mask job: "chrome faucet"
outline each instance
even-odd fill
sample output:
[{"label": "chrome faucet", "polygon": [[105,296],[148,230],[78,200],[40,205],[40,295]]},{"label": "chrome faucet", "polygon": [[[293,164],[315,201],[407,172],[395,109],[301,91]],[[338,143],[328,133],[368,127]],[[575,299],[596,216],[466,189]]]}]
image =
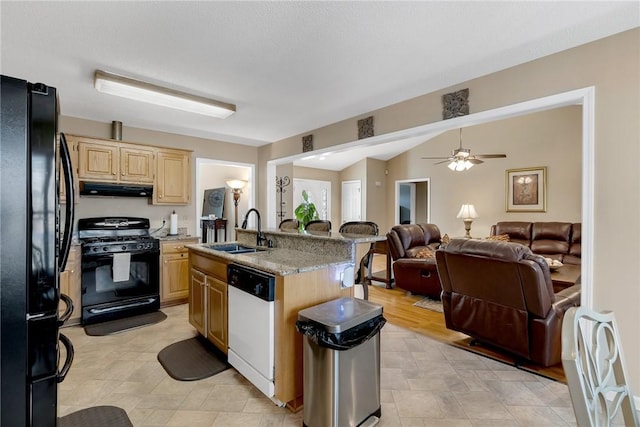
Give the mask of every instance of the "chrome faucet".
[{"label": "chrome faucet", "polygon": [[257,246],[263,246],[267,239],[264,235],[261,230],[261,219],[259,211],[254,208],[250,208],[247,212],[242,223],[241,229],[247,229],[247,223],[250,212],[254,212],[257,216],[258,223],[257,228]]}]

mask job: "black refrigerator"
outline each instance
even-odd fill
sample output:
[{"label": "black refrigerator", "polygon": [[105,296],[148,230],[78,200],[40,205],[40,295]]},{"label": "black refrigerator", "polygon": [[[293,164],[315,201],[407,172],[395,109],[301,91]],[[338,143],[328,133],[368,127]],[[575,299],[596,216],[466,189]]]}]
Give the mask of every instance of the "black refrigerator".
[{"label": "black refrigerator", "polygon": [[[26,426],[57,426],[57,387],[69,370],[73,357],[73,348],[69,340],[58,329],[72,311],[70,298],[59,293],[59,274],[64,268],[70,247],[73,224],[73,185],[69,152],[63,135],[57,133],[58,104],[56,89],[40,83],[32,83],[2,75],[0,91],[1,124],[0,155],[0,318],[0,364],[1,402],[0,423],[1,427]],[[61,209],[59,201],[60,179],[65,181],[68,196],[65,209]],[[61,300],[67,305],[64,313],[59,314],[58,308]],[[60,360],[61,346],[66,348],[64,360]]]}]

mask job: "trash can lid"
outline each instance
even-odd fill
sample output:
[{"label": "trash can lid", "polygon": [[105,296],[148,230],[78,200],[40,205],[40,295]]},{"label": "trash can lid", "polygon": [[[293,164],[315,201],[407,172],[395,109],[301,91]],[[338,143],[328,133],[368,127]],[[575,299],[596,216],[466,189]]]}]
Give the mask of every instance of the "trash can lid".
[{"label": "trash can lid", "polygon": [[312,321],[324,326],[329,333],[339,333],[361,324],[382,314],[383,306],[359,299],[354,298],[344,297],[301,310],[298,314],[298,321]]}]

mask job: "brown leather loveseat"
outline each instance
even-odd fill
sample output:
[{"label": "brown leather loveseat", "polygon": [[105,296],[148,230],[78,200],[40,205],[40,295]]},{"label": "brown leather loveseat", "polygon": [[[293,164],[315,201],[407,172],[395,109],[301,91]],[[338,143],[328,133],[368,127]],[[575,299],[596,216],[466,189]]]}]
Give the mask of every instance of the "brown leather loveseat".
[{"label": "brown leather loveseat", "polygon": [[549,268],[542,256],[533,254],[529,248],[520,244],[499,241],[454,239],[446,247],[436,252],[437,265],[443,290],[442,295],[444,314],[447,328],[467,334],[476,340],[504,350],[519,358],[525,359],[543,366],[554,365],[561,362],[561,332],[564,313],[568,308],[580,305],[580,285],[576,285],[554,294]]},{"label": "brown leather loveseat", "polygon": [[390,253],[394,261],[393,266],[395,285],[399,288],[418,294],[426,295],[439,300],[441,291],[440,283],[435,262],[435,250],[439,248],[441,240],[440,230],[436,224],[404,224],[395,226],[386,234]]},{"label": "brown leather loveseat", "polygon": [[539,254],[545,257],[559,260],[563,263],[581,265],[581,223],[557,222],[521,222],[509,221],[507,222],[499,222],[491,227],[491,236],[502,235],[509,235],[509,241],[523,244],[531,249],[533,253]]}]

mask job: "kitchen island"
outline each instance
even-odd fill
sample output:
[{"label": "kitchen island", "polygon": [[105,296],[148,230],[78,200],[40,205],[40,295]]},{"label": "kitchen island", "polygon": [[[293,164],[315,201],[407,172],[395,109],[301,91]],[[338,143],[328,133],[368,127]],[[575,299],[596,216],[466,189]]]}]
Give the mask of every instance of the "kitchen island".
[{"label": "kitchen island", "polygon": [[[292,411],[300,410],[303,400],[302,335],[296,331],[295,325],[299,310],[338,298],[353,296],[354,261],[356,256],[356,242],[361,239],[368,241],[377,236],[362,236],[353,238],[320,236],[300,240],[303,236],[265,231],[265,235],[274,248],[259,247],[255,252],[241,253],[232,253],[219,250],[230,243],[188,245],[190,270],[189,321],[195,328],[225,353],[229,352],[228,340],[229,336],[228,321],[235,314],[228,312],[229,279],[227,272],[230,264],[246,267],[274,276],[274,302],[273,340],[274,356],[273,396],[263,390],[276,404],[286,405]],[[237,229],[238,241],[231,243],[255,247],[257,231]],[[247,310],[246,317],[254,315],[255,311]],[[242,366],[234,366],[240,371]],[[253,381],[250,375],[244,376]]]}]

